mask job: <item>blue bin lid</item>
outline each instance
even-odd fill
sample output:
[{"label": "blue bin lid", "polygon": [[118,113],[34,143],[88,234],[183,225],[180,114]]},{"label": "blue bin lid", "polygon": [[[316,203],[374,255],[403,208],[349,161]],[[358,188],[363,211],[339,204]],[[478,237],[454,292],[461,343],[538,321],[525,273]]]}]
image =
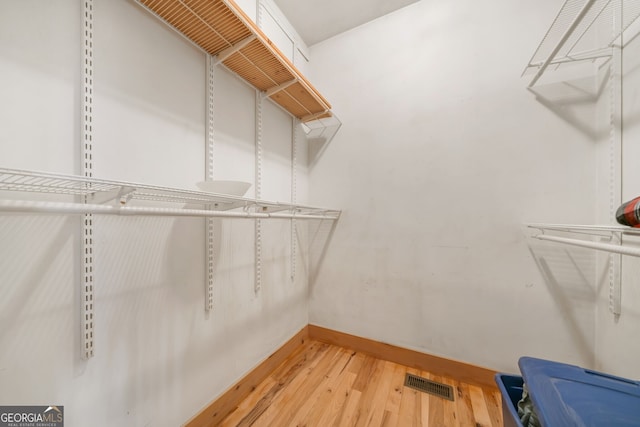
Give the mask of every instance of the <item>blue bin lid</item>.
[{"label": "blue bin lid", "polygon": [[604,373],[585,369],[577,366],[528,357],[522,357],[518,362],[524,381],[528,388],[534,407],[543,427],[559,427],[586,426],[601,427],[640,426],[640,382],[614,376]]}]

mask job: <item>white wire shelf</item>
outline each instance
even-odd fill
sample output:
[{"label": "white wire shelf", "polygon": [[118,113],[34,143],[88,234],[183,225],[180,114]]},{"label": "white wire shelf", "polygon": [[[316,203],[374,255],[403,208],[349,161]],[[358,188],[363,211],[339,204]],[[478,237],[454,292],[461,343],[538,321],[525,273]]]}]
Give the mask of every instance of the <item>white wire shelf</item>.
[{"label": "white wire shelf", "polygon": [[640,0],[566,0],[550,27],[525,68],[523,74],[536,73],[528,87],[532,87],[551,65],[557,68],[564,64],[582,61],[593,61],[607,59],[612,55],[611,47],[618,42],[620,37],[637,19],[640,15]]},{"label": "white wire shelf", "polygon": [[[622,310],[622,286],[620,270],[621,266],[621,255],[640,257],[640,241],[636,238],[640,237],[640,229],[619,225],[592,225],[527,223],[528,228],[536,229],[541,233],[531,236],[539,240],[591,249],[609,253],[608,267],[609,273],[609,309],[612,314],[619,316]],[[584,237],[576,239],[576,235]],[[566,237],[567,233],[573,237]]]},{"label": "white wire shelf", "polygon": [[[530,228],[539,230],[541,234],[535,234],[532,237],[537,239],[587,248],[625,255],[640,257],[640,247],[625,245],[622,240],[622,236],[640,236],[640,229],[618,225],[586,225],[564,224],[549,224],[534,223],[526,225]],[[607,242],[578,238],[546,234],[547,231],[561,232],[608,238]]]},{"label": "white wire shelf", "polygon": [[[14,169],[0,168],[0,190],[7,194],[21,193],[21,199],[0,199],[0,212],[46,213],[65,214],[83,214],[87,213],[117,215],[147,215],[246,218],[263,218],[336,220],[340,215],[340,210],[328,209],[288,203],[260,200],[242,197],[120,181],[116,181]],[[34,193],[53,195],[55,200],[24,200],[24,195]],[[132,206],[134,201],[144,201],[141,206]],[[70,200],[69,196],[81,196]]]}]

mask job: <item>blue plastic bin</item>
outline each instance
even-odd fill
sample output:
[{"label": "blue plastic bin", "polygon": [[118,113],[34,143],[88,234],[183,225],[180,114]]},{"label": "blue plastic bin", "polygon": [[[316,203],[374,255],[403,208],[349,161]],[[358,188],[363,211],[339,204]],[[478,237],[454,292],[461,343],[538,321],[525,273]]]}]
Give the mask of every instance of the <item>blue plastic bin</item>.
[{"label": "blue plastic bin", "polygon": [[522,427],[522,423],[521,423],[517,413],[517,402],[521,399],[523,390],[523,378],[519,376],[498,373],[495,377],[495,380],[501,393],[502,399],[502,403],[503,423],[504,427]]},{"label": "blue plastic bin", "polygon": [[640,382],[586,369],[577,366],[523,356],[518,363],[523,377],[501,374],[496,375],[496,381],[502,394],[504,427],[522,427],[517,414],[517,403],[521,396],[523,382],[526,383],[536,412],[543,427],[640,427]]}]

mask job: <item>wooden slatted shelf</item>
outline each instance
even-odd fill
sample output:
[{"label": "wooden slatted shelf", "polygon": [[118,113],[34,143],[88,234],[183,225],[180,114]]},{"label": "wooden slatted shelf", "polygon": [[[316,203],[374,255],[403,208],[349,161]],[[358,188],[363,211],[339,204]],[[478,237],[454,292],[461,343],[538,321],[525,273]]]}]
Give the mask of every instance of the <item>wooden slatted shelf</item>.
[{"label": "wooden slatted shelf", "polygon": [[331,105],[306,79],[285,56],[248,17],[233,0],[135,0],[140,4],[171,26],[209,54],[218,57],[225,66],[256,88],[263,92],[276,103],[300,120],[305,121],[331,116]]}]

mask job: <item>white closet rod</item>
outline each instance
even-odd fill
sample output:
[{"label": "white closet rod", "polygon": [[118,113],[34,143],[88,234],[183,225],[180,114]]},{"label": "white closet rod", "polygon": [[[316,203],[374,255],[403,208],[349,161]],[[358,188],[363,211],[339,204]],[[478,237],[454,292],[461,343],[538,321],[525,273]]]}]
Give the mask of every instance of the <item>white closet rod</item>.
[{"label": "white closet rod", "polygon": [[537,235],[532,237],[543,240],[583,247],[592,249],[633,256],[640,257],[640,248],[628,247],[614,244],[595,242],[583,240],[562,237],[547,235]]},{"label": "white closet rod", "polygon": [[338,216],[321,215],[298,213],[266,213],[250,212],[216,211],[196,209],[188,209],[118,206],[73,203],[5,200],[0,200],[0,212],[27,213],[52,214],[86,214],[129,215],[152,216],[171,216],[204,217],[243,218],[253,219],[258,218],[295,219],[330,220],[336,220]]}]

